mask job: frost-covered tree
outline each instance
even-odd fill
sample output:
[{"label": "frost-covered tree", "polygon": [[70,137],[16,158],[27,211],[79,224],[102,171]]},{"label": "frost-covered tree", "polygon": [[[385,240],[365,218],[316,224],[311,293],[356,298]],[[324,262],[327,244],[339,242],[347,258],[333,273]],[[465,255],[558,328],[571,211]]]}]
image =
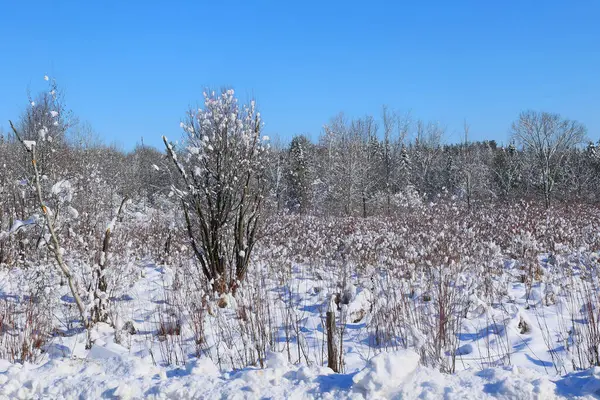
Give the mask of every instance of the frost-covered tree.
[{"label": "frost-covered tree", "polygon": [[383,133],[381,163],[381,190],[384,196],[384,206],[386,214],[389,215],[391,211],[392,197],[397,193],[405,189],[410,183],[410,172],[409,157],[404,143],[410,127],[410,122],[408,118],[401,119],[395,112],[391,112],[385,105],[382,113]]},{"label": "frost-covered tree", "polygon": [[515,140],[530,154],[538,173],[539,183],[546,207],[550,207],[551,196],[569,150],[584,141],[586,133],[586,127],[577,121],[563,119],[560,115],[545,112],[525,111],[520,114],[518,119],[512,125],[512,133]]},{"label": "frost-covered tree", "polygon": [[492,162],[493,180],[496,184],[498,197],[504,200],[510,199],[516,196],[516,192],[522,180],[522,156],[517,150],[512,142],[509,146],[500,148],[495,151]]},{"label": "frost-covered tree", "polygon": [[586,168],[588,176],[588,188],[589,192],[593,194],[592,198],[593,196],[597,201],[600,197],[600,140],[595,144],[592,142],[589,143],[584,154],[585,161],[587,168]]},{"label": "frost-covered tree", "polygon": [[17,215],[22,215],[19,210],[20,201],[23,197],[16,179],[18,166],[17,148],[13,140],[7,135],[0,131],[0,265],[12,263],[12,259],[18,250],[18,244],[16,240],[11,241],[8,232],[12,225]]},{"label": "frost-covered tree", "polygon": [[355,137],[363,143],[362,150],[362,157],[365,167],[360,169],[359,189],[360,193],[361,213],[364,219],[370,214],[369,208],[375,197],[382,189],[382,179],[384,170],[385,150],[382,144],[377,137],[377,131],[378,127],[373,118],[369,116],[363,119],[360,119],[353,122],[353,129],[358,131]]},{"label": "frost-covered tree", "polygon": [[303,135],[293,137],[289,148],[288,163],[288,172],[289,188],[288,199],[290,208],[296,210],[301,214],[307,213],[310,208],[312,197],[312,192],[313,172],[311,168],[312,161],[311,154],[312,145],[307,137]]},{"label": "frost-covered tree", "polygon": [[190,110],[187,120],[181,124],[185,134],[184,147],[179,149],[163,137],[168,152],[179,172],[180,180],[173,182],[181,199],[189,237],[194,252],[204,274],[217,292],[221,293],[236,289],[246,276],[251,254],[257,240],[257,235],[266,188],[264,173],[265,165],[266,137],[261,138],[262,120],[253,100],[247,105],[240,105],[234,95],[234,91],[230,89],[217,93],[204,93],[204,108]]},{"label": "frost-covered tree", "polygon": [[416,136],[413,144],[411,148],[411,160],[413,167],[412,182],[419,192],[431,195],[436,193],[444,185],[440,183],[439,175],[445,173],[445,163],[447,159],[442,161],[442,151],[441,140],[445,130],[439,124],[431,122],[427,124],[420,120],[416,123]]},{"label": "frost-covered tree", "polygon": [[325,148],[322,175],[322,179],[326,181],[328,208],[336,213],[348,216],[355,215],[366,215],[373,196],[381,184],[382,150],[376,135],[377,131],[377,125],[372,117],[368,116],[348,122],[343,114],[339,114],[324,126],[324,133],[321,138],[321,146]]},{"label": "frost-covered tree", "polygon": [[129,196],[137,195],[151,202],[154,202],[154,196],[159,193],[168,193],[169,184],[168,173],[168,168],[171,164],[166,165],[164,160],[164,155],[154,148],[142,144],[137,144],[132,153],[127,154],[126,160],[128,164],[134,166],[129,172],[127,182],[127,191]]},{"label": "frost-covered tree", "polygon": [[321,172],[321,176],[325,182],[325,207],[327,211],[336,214],[351,215],[356,201],[359,174],[357,172],[360,167],[360,149],[356,141],[351,140],[351,133],[345,116],[341,112],[324,126],[320,144],[324,148]]},{"label": "frost-covered tree", "polygon": [[492,193],[491,176],[491,171],[489,166],[489,162],[496,147],[495,142],[469,142],[469,135],[470,127],[465,120],[464,127],[464,142],[459,145],[457,155],[455,159],[455,176],[454,183],[460,198],[465,201],[468,209],[470,209],[474,200],[482,199]]},{"label": "frost-covered tree", "polygon": [[71,127],[77,124],[77,120],[70,109],[66,105],[63,93],[60,89],[55,79],[45,76],[44,78],[48,85],[46,90],[42,91],[36,97],[28,96],[29,105],[25,110],[17,126],[24,140],[44,142],[46,144],[38,148],[38,157],[40,174],[55,178],[60,169],[59,159],[63,156],[62,152],[66,144],[67,133]]},{"label": "frost-covered tree", "polygon": [[[18,180],[23,199],[29,199],[35,207],[23,208],[24,216],[14,215],[15,221],[9,232],[9,236],[29,230],[27,239],[32,245],[27,258],[36,253],[48,254],[58,268],[62,283],[67,284],[83,326],[89,329],[97,322],[109,322],[108,309],[111,295],[116,295],[114,288],[125,281],[129,250],[121,241],[114,255],[111,243],[115,237],[114,230],[125,205],[122,188],[118,177],[125,169],[125,164],[113,162],[125,156],[119,152],[113,159],[104,147],[77,147],[65,140],[72,120],[70,111],[66,109],[55,82],[46,77],[50,84],[50,91],[38,95],[39,102],[31,101],[18,129],[11,123],[12,130],[26,156],[21,161],[21,167],[13,177]],[[31,267],[43,269],[44,263],[37,263]],[[92,345],[90,335],[87,345]],[[120,269],[116,272],[117,263]]]},{"label": "frost-covered tree", "polygon": [[595,153],[592,142],[591,147],[588,143],[587,149],[571,149],[567,154],[565,159],[564,166],[561,170],[557,184],[557,194],[563,200],[593,201],[597,195],[598,171]]},{"label": "frost-covered tree", "polygon": [[411,162],[407,147],[403,144],[402,144],[399,157],[398,164],[398,178],[402,186],[410,185],[411,167]]},{"label": "frost-covered tree", "polygon": [[278,213],[285,209],[287,201],[287,195],[289,183],[289,168],[288,161],[289,151],[288,146],[284,144],[277,138],[270,138],[269,152],[267,152],[265,161],[266,167],[265,175],[267,182],[268,189],[267,191],[268,195],[266,205],[267,213],[271,212]]},{"label": "frost-covered tree", "polygon": [[[89,327],[87,310],[81,295],[81,289],[78,285],[75,274],[72,269],[65,261],[63,248],[57,232],[57,217],[59,213],[59,205],[64,205],[68,215],[75,217],[77,212],[70,205],[72,197],[71,187],[68,181],[62,180],[51,186],[50,193],[56,200],[56,207],[51,207],[47,200],[48,192],[43,189],[43,181],[46,181],[41,174],[37,154],[41,144],[47,141],[47,136],[40,132],[39,142],[34,140],[25,140],[11,122],[11,128],[30,156],[30,164],[33,170],[30,177],[31,187],[35,194],[36,202],[40,212],[34,215],[28,220],[27,225],[33,225],[41,221],[42,233],[40,240],[44,242],[47,248],[53,255],[59,270],[68,283],[69,288],[79,312],[82,323],[85,327]],[[45,125],[39,129],[44,130]]]}]

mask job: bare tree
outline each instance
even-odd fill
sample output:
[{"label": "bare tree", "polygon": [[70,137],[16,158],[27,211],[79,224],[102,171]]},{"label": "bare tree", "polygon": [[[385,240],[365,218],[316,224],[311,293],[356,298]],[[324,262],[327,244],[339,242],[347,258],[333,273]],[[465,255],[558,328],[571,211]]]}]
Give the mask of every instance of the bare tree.
[{"label": "bare tree", "polygon": [[562,119],[560,115],[544,112],[526,111],[521,113],[517,121],[512,124],[512,134],[517,143],[521,144],[527,152],[531,152],[532,157],[539,172],[539,178],[546,208],[550,206],[551,195],[555,187],[556,180],[569,149],[585,141],[586,127],[577,121]]}]

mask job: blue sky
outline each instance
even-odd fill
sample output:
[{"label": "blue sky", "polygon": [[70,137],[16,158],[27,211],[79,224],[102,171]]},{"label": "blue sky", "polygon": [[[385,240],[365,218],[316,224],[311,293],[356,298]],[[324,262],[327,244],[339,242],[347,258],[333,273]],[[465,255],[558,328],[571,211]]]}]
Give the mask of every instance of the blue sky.
[{"label": "blue sky", "polygon": [[265,1],[142,1],[47,1],[3,1],[0,6],[0,127],[6,131],[9,119],[16,119],[27,105],[27,89],[36,92],[45,89],[44,74],[55,77],[65,92],[67,104],[82,121],[87,121],[106,142],[115,142],[129,150],[144,136],[144,142],[160,147],[160,135],[180,138],[179,123],[188,108],[201,102],[203,88],[234,87],[242,101],[255,96],[266,124],[264,132],[287,141],[295,134],[305,133],[316,139],[323,124],[342,110],[349,117],[380,115],[382,104],[421,119],[438,121],[447,128],[446,141],[458,141],[464,118],[471,124],[471,138],[478,140],[486,138],[506,142],[511,121],[525,108],[555,112],[587,124],[590,139],[600,139],[600,2],[593,0],[567,1],[413,1],[409,2]]}]

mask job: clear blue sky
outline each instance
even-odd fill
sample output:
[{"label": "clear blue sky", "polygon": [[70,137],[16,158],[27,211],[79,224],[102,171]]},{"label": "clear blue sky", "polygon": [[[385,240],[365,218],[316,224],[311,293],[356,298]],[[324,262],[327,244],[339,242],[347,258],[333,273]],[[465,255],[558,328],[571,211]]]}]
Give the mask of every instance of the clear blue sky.
[{"label": "clear blue sky", "polygon": [[383,104],[418,118],[438,121],[448,128],[447,141],[458,141],[464,118],[470,123],[472,139],[490,138],[506,143],[510,123],[522,109],[553,111],[586,124],[591,138],[598,141],[600,128],[600,2],[595,0],[561,1],[474,1],[346,2],[323,1],[279,2],[229,1],[7,1],[0,2],[0,125],[6,132],[9,118],[17,119],[27,103],[27,88],[34,92],[45,89],[44,74],[55,77],[66,92],[67,103],[82,120],[88,121],[107,143],[115,141],[130,150],[143,135],[145,142],[159,147],[161,134],[180,138],[179,123],[188,107],[201,101],[204,87],[233,86],[242,100],[256,97],[266,123],[265,132],[289,140],[293,134],[306,133],[317,139],[323,124],[340,111],[350,116],[379,115]]}]

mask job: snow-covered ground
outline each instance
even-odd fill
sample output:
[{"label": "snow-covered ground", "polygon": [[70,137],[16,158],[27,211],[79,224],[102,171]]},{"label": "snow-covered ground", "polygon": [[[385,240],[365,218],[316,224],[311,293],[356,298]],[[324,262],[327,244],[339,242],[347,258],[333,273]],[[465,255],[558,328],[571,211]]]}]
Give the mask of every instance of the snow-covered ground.
[{"label": "snow-covered ground", "polygon": [[[377,289],[365,283],[373,280],[358,276],[345,290],[348,305],[341,305],[341,312],[348,318],[343,334],[344,367],[342,374],[325,367],[323,318],[329,299],[327,271],[294,265],[286,285],[269,282],[259,290],[267,297],[240,294],[237,299],[229,298],[223,308],[218,307],[203,317],[214,330],[205,332],[205,341],[199,348],[190,329],[189,313],[181,312],[180,335],[159,334],[160,327],[166,325],[173,307],[183,306],[173,293],[177,274],[169,267],[140,262],[139,277],[122,297],[113,300],[118,331],[106,324],[99,324],[93,331],[94,346],[85,350],[85,334],[74,327],[46,342],[36,364],[0,361],[0,398],[62,398],[82,398],[230,398],[235,399],[276,398],[366,398],[371,399],[386,398],[463,399],[474,398],[541,399],[582,397],[593,398],[600,396],[600,367],[574,373],[567,362],[569,353],[558,344],[554,356],[549,352],[544,328],[555,342],[555,334],[572,313],[586,310],[575,310],[561,298],[553,304],[541,306],[544,289],[538,285],[527,290],[524,283],[511,282],[505,303],[494,307],[474,299],[458,330],[455,374],[443,374],[438,369],[421,365],[421,354],[398,346],[384,351],[373,346],[372,320]],[[232,322],[244,303],[244,298],[254,299],[269,298],[274,327],[280,326],[283,319],[292,318],[291,333],[282,328],[276,329],[274,351],[267,351],[254,367],[231,368],[242,364],[248,333]],[[2,295],[5,302],[21,297],[29,277],[23,270],[2,271]],[[54,310],[64,315],[69,303],[66,288],[62,287],[62,299]],[[233,342],[217,341],[222,332],[231,332]],[[514,266],[506,263],[507,277]],[[252,319],[246,319],[245,325],[253,325]]]},{"label": "snow-covered ground", "polygon": [[255,399],[259,398],[290,399],[320,398],[331,399],[388,399],[393,398],[414,399],[470,399],[491,398],[514,399],[595,398],[600,394],[600,368],[553,379],[526,367],[512,367],[462,371],[452,375],[417,365],[418,355],[410,351],[383,353],[373,358],[359,373],[337,374],[325,367],[290,365],[281,353],[271,353],[267,355],[265,368],[247,368],[233,372],[221,373],[209,358],[194,359],[182,368],[153,366],[152,359],[133,356],[122,346],[111,344],[92,347],[86,358],[52,359],[40,365],[24,364],[11,364],[5,361],[0,364],[0,397],[25,399],[40,398],[49,399],[146,398],[167,399]]}]

